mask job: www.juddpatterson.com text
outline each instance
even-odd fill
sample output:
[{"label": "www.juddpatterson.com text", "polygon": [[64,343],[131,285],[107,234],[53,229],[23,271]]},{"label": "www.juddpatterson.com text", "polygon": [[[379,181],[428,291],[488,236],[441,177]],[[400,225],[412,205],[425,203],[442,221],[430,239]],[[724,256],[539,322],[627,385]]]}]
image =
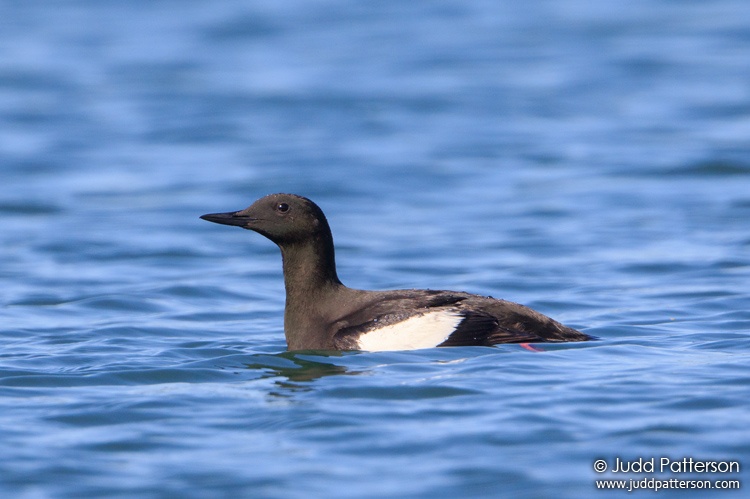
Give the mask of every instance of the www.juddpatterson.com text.
[{"label": "www.juddpatterson.com text", "polygon": [[661,480],[657,478],[645,478],[637,480],[635,479],[621,480],[595,480],[596,489],[608,489],[625,490],[628,492],[632,492],[636,490],[643,490],[658,491],[664,489],[713,489],[717,490],[732,489],[740,489],[741,485],[740,480],[682,480],[674,478],[666,480]]}]

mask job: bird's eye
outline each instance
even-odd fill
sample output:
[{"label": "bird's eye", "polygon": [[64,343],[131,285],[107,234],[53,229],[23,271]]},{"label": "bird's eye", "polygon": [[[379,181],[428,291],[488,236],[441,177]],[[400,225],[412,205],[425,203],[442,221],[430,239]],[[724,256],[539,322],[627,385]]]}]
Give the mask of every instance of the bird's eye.
[{"label": "bird's eye", "polygon": [[278,211],[281,213],[285,213],[289,211],[290,207],[287,203],[278,203],[276,206],[277,211]]}]

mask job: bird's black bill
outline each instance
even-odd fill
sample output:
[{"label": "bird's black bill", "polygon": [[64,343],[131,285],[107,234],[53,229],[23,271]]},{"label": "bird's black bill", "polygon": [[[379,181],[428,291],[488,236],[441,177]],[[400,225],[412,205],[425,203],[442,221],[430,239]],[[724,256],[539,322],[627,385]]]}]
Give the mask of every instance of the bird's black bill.
[{"label": "bird's black bill", "polygon": [[244,227],[255,220],[254,218],[239,214],[242,212],[228,212],[226,213],[218,213],[202,215],[201,219],[220,224]]}]

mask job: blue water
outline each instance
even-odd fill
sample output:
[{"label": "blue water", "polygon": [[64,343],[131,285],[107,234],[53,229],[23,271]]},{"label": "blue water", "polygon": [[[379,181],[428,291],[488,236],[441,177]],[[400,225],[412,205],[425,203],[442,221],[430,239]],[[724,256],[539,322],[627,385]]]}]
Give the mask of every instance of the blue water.
[{"label": "blue water", "polygon": [[[743,0],[601,2],[597,0],[520,2],[176,1],[0,1],[0,496],[24,498],[134,497],[393,498],[477,497],[559,498],[649,496],[650,492],[597,491],[594,480],[618,475],[594,473],[594,460],[670,458],[741,462],[742,472],[708,477],[746,482],[750,445],[750,3]],[[278,249],[258,234],[202,222],[199,214],[243,208],[262,195],[282,190],[312,197],[327,213],[337,245],[340,277],[349,286],[371,289],[424,287],[465,290],[521,302],[601,339],[597,342],[547,346],[535,353],[515,345],[382,353],[285,353],[282,322],[284,297]],[[743,491],[660,491],[668,497],[738,497]],[[703,475],[630,473],[623,478],[707,478]]]}]

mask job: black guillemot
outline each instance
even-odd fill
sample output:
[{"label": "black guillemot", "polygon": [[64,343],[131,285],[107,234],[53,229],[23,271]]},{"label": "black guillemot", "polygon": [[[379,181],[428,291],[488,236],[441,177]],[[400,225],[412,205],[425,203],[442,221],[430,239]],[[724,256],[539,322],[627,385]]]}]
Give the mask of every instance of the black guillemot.
[{"label": "black guillemot", "polygon": [[262,198],[242,211],[202,215],[202,219],[221,224],[237,226],[260,233],[278,245],[281,251],[286,294],[284,328],[288,350],[364,350],[371,351],[404,350],[451,346],[486,346],[504,343],[568,342],[589,340],[593,338],[520,304],[463,292],[412,289],[385,291],[371,291],[352,289],[342,284],[337,275],[332,234],[322,210],[309,199],[294,194],[273,194]]}]

